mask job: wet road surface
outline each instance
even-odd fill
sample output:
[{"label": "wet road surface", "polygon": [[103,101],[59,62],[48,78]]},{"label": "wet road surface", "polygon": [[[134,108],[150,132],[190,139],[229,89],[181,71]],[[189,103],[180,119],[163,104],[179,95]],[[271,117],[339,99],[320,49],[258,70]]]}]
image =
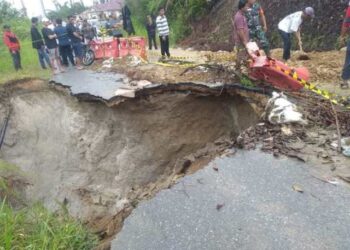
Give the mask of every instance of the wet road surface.
[{"label": "wet road surface", "polygon": [[84,94],[88,93],[94,96],[101,97],[106,100],[108,100],[115,96],[118,89],[123,86],[123,75],[114,73],[98,73],[93,71],[85,70],[80,70],[70,69],[64,73],[55,75],[52,80],[65,86],[69,86],[73,95],[78,94]]},{"label": "wet road surface", "polygon": [[[309,167],[299,162],[285,158],[278,160],[269,155],[256,151],[240,151],[236,155],[217,159],[204,169],[182,179],[173,188],[161,191],[155,198],[141,203],[126,220],[123,230],[117,235],[112,245],[112,250],[169,250],[192,249],[196,250],[269,249],[345,249],[349,249],[350,243],[350,190],[347,186],[329,184],[314,178],[309,171]],[[304,193],[299,193],[292,188],[296,184]],[[218,168],[219,172],[213,171],[214,166]]]}]

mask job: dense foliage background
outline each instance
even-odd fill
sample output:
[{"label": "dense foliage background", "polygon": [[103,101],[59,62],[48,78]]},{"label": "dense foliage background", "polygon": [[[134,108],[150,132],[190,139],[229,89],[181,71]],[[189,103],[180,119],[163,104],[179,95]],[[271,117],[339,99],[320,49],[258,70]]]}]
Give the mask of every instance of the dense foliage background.
[{"label": "dense foliage background", "polygon": [[15,9],[11,7],[11,4],[5,1],[0,1],[0,19],[1,31],[4,24],[9,24],[16,32],[17,36],[21,39],[28,37],[28,25],[30,24],[29,20],[22,12]]},{"label": "dense foliage background", "polygon": [[153,15],[155,18],[158,14],[159,7],[165,7],[166,9],[169,24],[171,29],[172,41],[177,41],[184,38],[186,36],[191,33],[192,29],[191,23],[198,20],[210,11],[210,10],[215,4],[219,0],[126,0],[127,5],[128,5],[132,12],[136,26],[144,26],[147,15]]},{"label": "dense foliage background", "polygon": [[63,4],[56,2],[55,6],[56,8],[57,9],[53,11],[49,11],[46,15],[50,20],[54,20],[55,19],[60,18],[64,19],[70,15],[72,15],[79,14],[83,12],[88,8],[81,2],[77,2],[70,4],[67,2],[66,2]]}]

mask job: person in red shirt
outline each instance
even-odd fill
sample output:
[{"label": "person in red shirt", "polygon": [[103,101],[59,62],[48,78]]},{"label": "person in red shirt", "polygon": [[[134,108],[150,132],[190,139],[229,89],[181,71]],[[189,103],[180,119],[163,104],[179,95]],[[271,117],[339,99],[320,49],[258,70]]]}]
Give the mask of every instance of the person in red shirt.
[{"label": "person in red shirt", "polygon": [[[340,86],[341,88],[345,89],[350,87],[350,39],[347,44],[347,48],[345,61],[343,69],[342,76],[343,81]],[[350,24],[350,1],[348,6],[344,20],[342,26],[340,40],[340,45],[345,45],[345,40],[349,32]]]},{"label": "person in red shirt", "polygon": [[11,29],[9,25],[4,25],[3,28],[4,29],[3,38],[4,43],[8,48],[10,52],[12,57],[15,70],[17,71],[20,69],[22,69],[21,62],[20,49],[20,45],[19,41],[16,36],[12,31],[11,33]]}]

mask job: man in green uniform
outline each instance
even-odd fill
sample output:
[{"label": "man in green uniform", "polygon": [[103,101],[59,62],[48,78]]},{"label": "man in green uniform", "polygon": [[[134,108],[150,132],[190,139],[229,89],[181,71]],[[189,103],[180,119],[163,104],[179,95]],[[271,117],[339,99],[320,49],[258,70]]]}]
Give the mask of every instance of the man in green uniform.
[{"label": "man in green uniform", "polygon": [[262,8],[260,4],[255,0],[248,0],[249,9],[246,13],[247,20],[248,24],[249,32],[250,39],[258,43],[259,45],[264,51],[267,56],[270,56],[270,46],[266,36],[267,28],[266,20],[263,9]]}]

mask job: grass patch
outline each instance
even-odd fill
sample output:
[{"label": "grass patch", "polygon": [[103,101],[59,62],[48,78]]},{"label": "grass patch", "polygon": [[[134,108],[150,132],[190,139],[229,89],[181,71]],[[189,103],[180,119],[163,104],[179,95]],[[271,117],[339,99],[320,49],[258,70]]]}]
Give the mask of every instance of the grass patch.
[{"label": "grass patch", "polygon": [[75,221],[67,215],[60,215],[49,213],[42,205],[37,204],[29,208],[26,208],[16,211],[4,200],[0,204],[0,250],[25,249],[35,249],[56,250],[60,249],[64,250],[73,249],[85,250],[92,249],[97,246],[98,240],[96,236],[89,232],[79,223]]},{"label": "grass patch", "polygon": [[0,174],[4,171],[8,172],[13,171],[19,172],[21,170],[18,167],[12,164],[6,162],[0,159]]},{"label": "grass patch", "polygon": [[59,213],[51,213],[39,203],[31,206],[26,206],[24,202],[21,202],[21,194],[16,191],[21,192],[21,187],[24,183],[20,181],[24,175],[18,167],[1,160],[0,161],[0,250],[8,250],[23,249],[34,250],[38,249],[53,250],[87,250],[94,249],[98,243],[98,237],[90,232],[80,223],[69,216],[67,209],[63,206]]},{"label": "grass patch", "polygon": [[246,87],[255,87],[255,85],[248,76],[244,75],[240,78],[240,81],[241,85],[245,86]]},{"label": "grass patch", "polygon": [[12,58],[8,50],[3,43],[0,43],[0,84],[4,83],[11,80],[16,80],[31,77],[46,79],[49,79],[51,75],[51,70],[45,70],[41,69],[38,58],[36,50],[32,48],[30,40],[25,40],[21,41],[21,50],[22,64],[23,70],[16,72],[13,66]]},{"label": "grass patch", "polygon": [[26,181],[25,175],[20,169],[20,168],[12,164],[6,162],[0,159],[0,201],[2,197],[7,197],[7,201],[14,205],[24,203],[22,202],[21,191],[24,187],[25,188],[27,182]]}]

